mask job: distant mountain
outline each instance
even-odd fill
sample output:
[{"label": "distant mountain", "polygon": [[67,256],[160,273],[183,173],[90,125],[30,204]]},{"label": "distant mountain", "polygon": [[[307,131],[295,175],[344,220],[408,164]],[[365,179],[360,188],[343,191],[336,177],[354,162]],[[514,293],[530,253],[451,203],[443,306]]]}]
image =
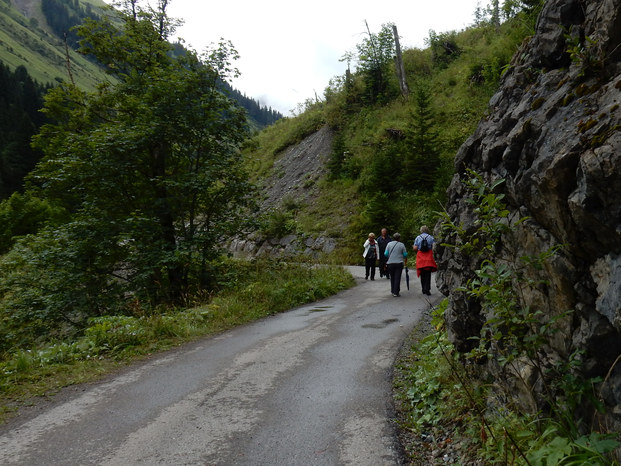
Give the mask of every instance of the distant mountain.
[{"label": "distant mountain", "polygon": [[[77,0],[0,0],[0,61],[13,70],[20,66],[24,66],[32,78],[43,85],[69,79],[67,53],[63,36],[63,29],[71,28],[71,21],[82,21],[86,16],[103,13],[106,4],[99,0],[91,0],[78,4]],[[99,66],[70,48],[68,50],[71,73],[77,85],[88,90],[94,90],[96,84],[108,78]],[[46,17],[53,18],[50,26]],[[71,33],[67,41],[71,44]],[[45,14],[43,6],[44,1],[46,5]]]},{"label": "distant mountain", "polygon": [[[110,79],[96,63],[74,51],[77,44],[77,37],[71,28],[89,18],[95,19],[109,13],[109,8],[102,0],[0,0],[0,61],[14,71],[18,66],[24,66],[33,79],[44,86],[69,79],[68,63],[70,64],[71,76],[79,87],[89,90],[94,90],[97,83]],[[283,116],[279,112],[266,107],[227,84],[224,87],[231,97],[247,110],[251,124],[255,128],[261,128],[271,124]]]}]

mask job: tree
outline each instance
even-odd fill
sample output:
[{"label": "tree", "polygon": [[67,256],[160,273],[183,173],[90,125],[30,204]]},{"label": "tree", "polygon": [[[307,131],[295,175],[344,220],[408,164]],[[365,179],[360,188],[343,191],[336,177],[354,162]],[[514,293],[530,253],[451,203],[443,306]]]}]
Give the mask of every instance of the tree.
[{"label": "tree", "polygon": [[[219,82],[237,73],[230,62],[238,56],[231,44],[226,41],[200,56],[192,51],[174,58],[167,37],[176,26],[166,15],[166,1],[159,1],[157,9],[142,9],[136,1],[126,2],[120,29],[107,20],[87,20],[78,30],[81,40],[81,52],[93,56],[118,80],[118,84],[103,83],[95,93],[87,93],[66,82],[49,93],[46,100],[45,113],[56,123],[46,125],[35,139],[35,145],[45,153],[44,158],[30,178],[32,185],[40,189],[42,195],[74,213],[74,219],[81,227],[65,228],[73,241],[89,241],[88,253],[97,258],[98,283],[104,288],[111,280],[124,283],[122,295],[146,299],[153,305],[163,302],[178,302],[207,281],[207,262],[219,254],[220,238],[227,237],[240,226],[243,209],[249,202],[251,187],[242,168],[238,147],[246,136],[246,115],[220,89]],[[78,233],[84,230],[94,232],[81,239]]]},{"label": "tree", "polygon": [[406,143],[408,147],[404,165],[404,172],[405,176],[404,185],[414,189],[431,190],[434,186],[436,173],[440,163],[438,143],[438,139],[431,102],[431,93],[428,87],[422,82],[418,82],[415,89],[415,105],[412,115],[412,128],[407,134]]},{"label": "tree", "polygon": [[388,100],[390,66],[393,61],[394,51],[394,38],[392,28],[392,24],[384,24],[378,34],[372,34],[366,22],[368,37],[364,39],[361,43],[357,44],[358,56],[358,70],[363,74],[365,83],[367,100],[371,103],[384,102]]},{"label": "tree", "polygon": [[23,179],[41,157],[41,153],[30,147],[30,140],[43,123],[43,116],[39,111],[43,104],[43,95],[46,89],[31,79],[24,66],[19,66],[12,72],[8,66],[0,63],[0,200],[8,198],[12,193],[23,190]]},{"label": "tree", "polygon": [[453,31],[441,33],[439,34],[432,30],[429,30],[429,37],[426,41],[431,49],[433,64],[441,68],[445,68],[447,66],[461,54],[461,50],[457,43],[457,33]]}]

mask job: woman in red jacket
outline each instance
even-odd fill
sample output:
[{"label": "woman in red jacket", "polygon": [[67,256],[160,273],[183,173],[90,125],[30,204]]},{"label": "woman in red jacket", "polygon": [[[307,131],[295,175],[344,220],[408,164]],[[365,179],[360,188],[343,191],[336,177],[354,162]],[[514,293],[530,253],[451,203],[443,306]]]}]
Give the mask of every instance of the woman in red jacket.
[{"label": "woman in red jacket", "polygon": [[435,241],[433,237],[429,233],[428,227],[424,225],[420,230],[421,234],[414,239],[413,249],[416,253],[416,262],[417,276],[420,277],[423,294],[430,295],[431,281],[431,273],[437,271],[437,265],[433,257],[433,245]]}]

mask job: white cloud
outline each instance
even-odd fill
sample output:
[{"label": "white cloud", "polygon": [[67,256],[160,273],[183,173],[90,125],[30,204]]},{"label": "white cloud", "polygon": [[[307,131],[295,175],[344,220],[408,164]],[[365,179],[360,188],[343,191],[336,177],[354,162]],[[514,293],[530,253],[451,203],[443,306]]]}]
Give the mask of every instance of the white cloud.
[{"label": "white cloud", "polygon": [[317,95],[322,96],[331,78],[344,73],[347,64],[338,61],[347,51],[355,51],[355,46],[366,34],[365,19],[374,33],[379,31],[382,24],[393,22],[397,25],[403,48],[422,47],[430,29],[440,32],[462,29],[472,23],[475,9],[479,3],[487,4],[487,0],[396,0],[383,2],[367,0],[317,0],[313,2],[296,2],[289,0],[232,0],[227,2],[198,0],[172,0],[169,6],[169,16],[183,19],[186,23],[175,33],[200,53],[208,45],[223,38],[231,41],[242,57],[236,64],[243,75],[232,83],[237,88],[251,97],[286,114],[300,103]]}]

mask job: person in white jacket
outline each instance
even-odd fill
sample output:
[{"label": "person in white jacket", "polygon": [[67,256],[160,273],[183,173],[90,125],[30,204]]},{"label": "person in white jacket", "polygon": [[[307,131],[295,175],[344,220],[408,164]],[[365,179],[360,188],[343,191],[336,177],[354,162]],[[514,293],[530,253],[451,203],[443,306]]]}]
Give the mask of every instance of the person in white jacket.
[{"label": "person in white jacket", "polygon": [[371,280],[374,280],[375,276],[376,260],[379,259],[379,246],[375,239],[375,233],[369,233],[368,238],[363,245],[364,249],[363,255],[365,262],[365,280],[369,280],[368,279],[370,275]]}]

